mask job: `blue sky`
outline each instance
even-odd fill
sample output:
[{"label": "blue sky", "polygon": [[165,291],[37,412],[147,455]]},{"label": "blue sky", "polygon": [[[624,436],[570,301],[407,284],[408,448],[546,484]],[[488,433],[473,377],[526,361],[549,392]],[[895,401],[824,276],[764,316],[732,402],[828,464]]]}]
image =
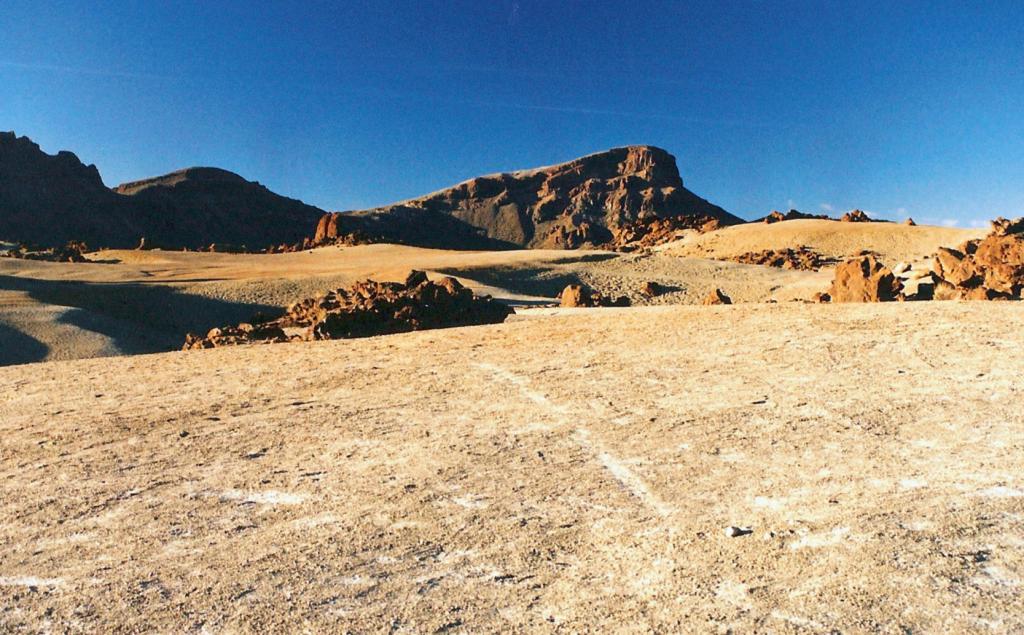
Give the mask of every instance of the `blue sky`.
[{"label": "blue sky", "polygon": [[68,148],[99,168],[108,186],[193,165],[218,165],[329,210],[368,207],[422,194],[479,174],[550,164],[614,146],[651,143],[676,154],[686,186],[740,216],[753,217],[792,206],[807,212],[860,208],[888,217],[970,225],[998,215],[1024,216],[1024,2],[726,2],[583,1],[359,2],[59,2],[3,0],[0,13],[0,128],[31,136],[49,153]]}]

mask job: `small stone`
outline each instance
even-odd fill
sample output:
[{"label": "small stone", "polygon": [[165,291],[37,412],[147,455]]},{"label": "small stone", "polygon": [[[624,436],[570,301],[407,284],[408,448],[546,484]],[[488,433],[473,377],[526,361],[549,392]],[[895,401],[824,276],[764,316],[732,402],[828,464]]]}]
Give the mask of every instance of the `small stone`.
[{"label": "small stone", "polygon": [[738,537],[751,534],[753,531],[750,527],[744,527],[730,526],[725,529],[725,533],[727,537]]}]

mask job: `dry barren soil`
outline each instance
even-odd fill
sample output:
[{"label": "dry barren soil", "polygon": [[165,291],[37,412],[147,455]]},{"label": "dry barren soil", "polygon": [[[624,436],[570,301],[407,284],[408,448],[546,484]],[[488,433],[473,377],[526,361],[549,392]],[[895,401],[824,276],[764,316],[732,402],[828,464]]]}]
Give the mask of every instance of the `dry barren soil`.
[{"label": "dry barren soil", "polygon": [[[548,303],[568,284],[582,282],[611,295],[629,295],[635,303],[699,303],[713,288],[722,287],[737,302],[807,298],[829,286],[830,274],[786,271],[727,262],[653,254],[641,256],[592,251],[530,250],[485,252],[435,250],[392,245],[371,245],[270,255],[135,251],[106,251],[90,255],[101,263],[56,263],[0,259],[0,365],[175,350],[189,331],[204,333],[213,327],[250,320],[257,311],[271,316],[296,301],[367,278],[401,281],[411,269],[427,270],[431,276],[454,275],[476,291],[520,307]],[[641,285],[648,280],[660,283],[667,293],[649,300],[640,294]]]},{"label": "dry barren soil", "polygon": [[825,256],[840,259],[852,257],[864,250],[875,252],[886,264],[893,265],[901,261],[914,262],[933,254],[939,246],[954,247],[968,240],[982,237],[988,233],[988,229],[968,229],[922,225],[914,226],[885,222],[851,223],[814,219],[801,219],[768,224],[754,223],[732,226],[703,234],[693,234],[685,239],[660,248],[666,253],[706,258],[724,258],[771,249],[781,249],[805,246]]},{"label": "dry barren soil", "polygon": [[[776,632],[1020,632],[1024,627],[1024,431],[1022,307],[1015,303],[920,303],[877,305],[753,305],[578,310],[497,325],[353,340],[58,362],[0,368],[0,631],[9,632]],[[726,536],[729,526],[749,528],[749,535]]]}]

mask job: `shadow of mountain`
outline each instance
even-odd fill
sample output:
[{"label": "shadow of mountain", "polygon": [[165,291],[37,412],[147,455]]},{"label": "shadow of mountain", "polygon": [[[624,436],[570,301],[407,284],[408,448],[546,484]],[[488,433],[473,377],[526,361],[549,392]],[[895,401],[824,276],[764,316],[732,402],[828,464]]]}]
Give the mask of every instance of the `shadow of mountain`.
[{"label": "shadow of mountain", "polygon": [[0,326],[0,366],[23,364],[41,361],[46,357],[49,352],[48,346],[30,336],[1,323]]},{"label": "shadow of mountain", "polygon": [[75,281],[49,281],[0,275],[0,290],[22,291],[41,303],[82,309],[67,312],[60,318],[61,322],[110,337],[118,348],[127,353],[148,353],[175,350],[181,346],[187,332],[204,333],[211,328],[250,320],[256,312],[274,317],[284,312],[282,308],[266,304],[229,302],[182,292],[171,286],[127,283],[94,283]]}]

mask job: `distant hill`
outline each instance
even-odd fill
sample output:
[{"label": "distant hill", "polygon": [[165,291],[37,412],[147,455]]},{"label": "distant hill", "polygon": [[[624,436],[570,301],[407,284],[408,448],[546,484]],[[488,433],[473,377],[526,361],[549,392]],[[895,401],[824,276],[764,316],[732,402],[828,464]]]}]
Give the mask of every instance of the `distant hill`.
[{"label": "distant hill", "polygon": [[610,243],[618,233],[652,219],[711,218],[725,225],[745,222],[684,188],[674,157],[663,149],[649,146],[630,146],[601,152],[553,166],[479,177],[422,197],[379,208],[325,215],[316,227],[315,240],[320,241],[347,233],[362,232],[392,242],[432,247],[465,248],[494,247],[569,248]]},{"label": "distant hill", "polygon": [[274,244],[300,241],[325,211],[273,192],[234,173],[214,168],[189,168],[158,177],[106,188],[95,165],[86,166],[71,152],[63,151],[53,156],[45,153],[27,137],[18,137],[12,132],[0,132],[0,239],[23,241],[49,246],[82,239],[91,246],[134,247],[144,236],[148,244],[173,248],[205,246],[215,242],[261,248]]}]

